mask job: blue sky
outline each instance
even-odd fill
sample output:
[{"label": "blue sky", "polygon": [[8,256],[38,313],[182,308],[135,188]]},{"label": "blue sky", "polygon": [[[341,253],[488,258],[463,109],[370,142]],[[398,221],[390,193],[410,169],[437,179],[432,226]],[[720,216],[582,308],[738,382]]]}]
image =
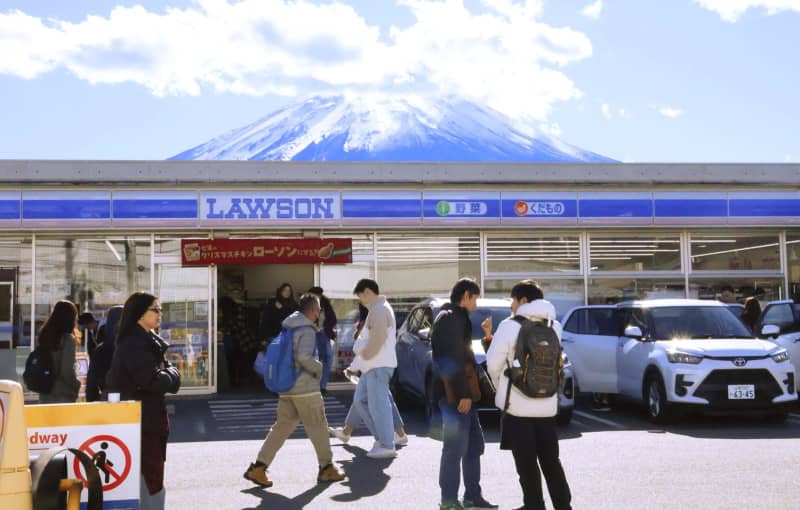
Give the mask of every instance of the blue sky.
[{"label": "blue sky", "polygon": [[795,48],[800,47],[800,0],[498,0],[306,1],[260,0],[80,1],[0,0],[0,159],[164,159],[308,95],[346,90],[395,94],[419,93],[463,95],[558,135],[567,142],[619,160],[645,162],[797,162],[800,158],[799,102],[800,72]]}]

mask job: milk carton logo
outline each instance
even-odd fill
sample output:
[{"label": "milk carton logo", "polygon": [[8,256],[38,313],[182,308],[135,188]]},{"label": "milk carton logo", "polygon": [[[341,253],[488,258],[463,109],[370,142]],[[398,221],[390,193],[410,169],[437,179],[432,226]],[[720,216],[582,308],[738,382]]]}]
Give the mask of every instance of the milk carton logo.
[{"label": "milk carton logo", "polygon": [[436,206],[436,214],[440,216],[484,216],[488,210],[486,203],[473,201],[439,201]]}]

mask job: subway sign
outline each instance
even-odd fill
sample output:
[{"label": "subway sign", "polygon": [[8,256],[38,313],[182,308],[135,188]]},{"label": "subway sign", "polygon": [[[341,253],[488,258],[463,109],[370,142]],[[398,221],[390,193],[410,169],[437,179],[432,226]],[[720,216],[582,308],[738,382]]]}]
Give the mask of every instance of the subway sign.
[{"label": "subway sign", "polygon": [[273,192],[266,193],[240,192],[206,192],[201,194],[201,223],[275,223],[300,221],[325,222],[337,221],[341,218],[340,193],[320,192]]}]

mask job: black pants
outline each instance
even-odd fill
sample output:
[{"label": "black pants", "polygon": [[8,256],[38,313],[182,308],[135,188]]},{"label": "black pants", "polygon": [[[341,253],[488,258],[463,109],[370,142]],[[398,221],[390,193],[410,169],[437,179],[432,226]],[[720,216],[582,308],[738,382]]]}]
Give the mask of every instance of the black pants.
[{"label": "black pants", "polygon": [[501,442],[501,448],[512,451],[524,498],[524,509],[529,510],[545,510],[542,488],[541,477],[543,473],[555,510],[571,510],[571,493],[559,457],[559,448],[555,417],[541,418],[529,418],[512,416],[507,414],[504,419]]}]

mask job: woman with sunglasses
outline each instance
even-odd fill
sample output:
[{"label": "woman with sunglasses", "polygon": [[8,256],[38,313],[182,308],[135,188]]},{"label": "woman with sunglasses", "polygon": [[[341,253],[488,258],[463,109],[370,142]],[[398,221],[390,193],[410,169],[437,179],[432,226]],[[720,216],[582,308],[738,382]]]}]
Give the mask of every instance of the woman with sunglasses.
[{"label": "woman with sunglasses", "polygon": [[140,510],[163,509],[165,504],[164,473],[169,425],[164,394],[178,392],[180,385],[180,375],[178,370],[167,361],[165,355],[168,345],[155,331],[161,325],[162,311],[158,300],[155,296],[142,292],[136,292],[129,297],[124,305],[119,325],[117,342],[107,380],[109,392],[119,392],[122,400],[141,400],[141,474],[143,479],[140,485]]}]

